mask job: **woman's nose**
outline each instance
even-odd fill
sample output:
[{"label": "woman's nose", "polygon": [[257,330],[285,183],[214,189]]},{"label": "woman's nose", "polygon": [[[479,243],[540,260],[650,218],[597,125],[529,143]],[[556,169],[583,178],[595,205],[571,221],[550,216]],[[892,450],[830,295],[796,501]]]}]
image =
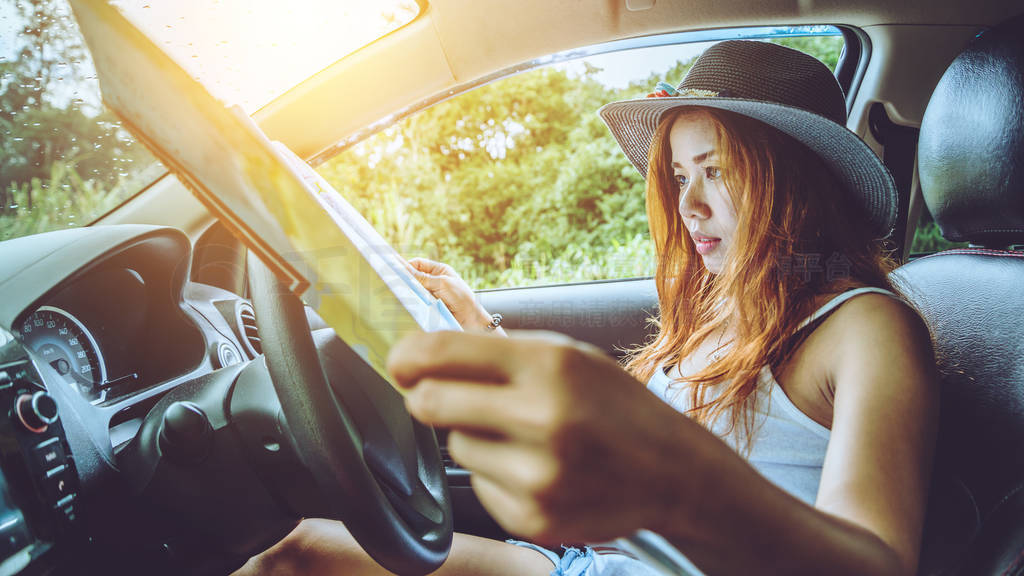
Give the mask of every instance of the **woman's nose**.
[{"label": "woman's nose", "polygon": [[685,219],[706,219],[710,217],[710,209],[706,201],[702,179],[695,179],[680,193],[679,204],[679,211],[681,216]]}]

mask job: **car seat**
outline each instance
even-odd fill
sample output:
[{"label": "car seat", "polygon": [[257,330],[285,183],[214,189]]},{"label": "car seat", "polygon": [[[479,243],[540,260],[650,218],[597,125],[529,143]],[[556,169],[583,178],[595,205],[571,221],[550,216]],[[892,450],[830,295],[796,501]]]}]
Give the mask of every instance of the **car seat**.
[{"label": "car seat", "polygon": [[918,151],[918,166],[924,201],[946,239],[970,243],[968,248],[949,250],[911,261],[895,271],[892,278],[927,321],[932,332],[941,375],[942,397],[939,438],[919,573],[933,575],[1024,575],[1024,251],[1013,251],[1013,244],[1024,244],[1024,17],[1019,16],[979,35],[947,69],[932,96],[922,122]]}]

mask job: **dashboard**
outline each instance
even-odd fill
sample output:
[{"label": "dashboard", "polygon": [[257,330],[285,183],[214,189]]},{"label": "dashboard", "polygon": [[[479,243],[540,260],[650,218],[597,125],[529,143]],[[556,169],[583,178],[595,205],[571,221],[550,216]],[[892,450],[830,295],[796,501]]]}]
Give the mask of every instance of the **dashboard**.
[{"label": "dashboard", "polygon": [[168,391],[221,369],[243,364],[259,353],[252,307],[241,297],[215,287],[190,282],[191,244],[177,229],[147,226],[112,226],[59,231],[0,243],[0,405],[6,408],[0,415],[0,575],[17,574],[82,573],[82,559],[104,554],[130,526],[111,526],[110,507],[127,488],[119,478],[117,454],[138,433],[145,415]]}]

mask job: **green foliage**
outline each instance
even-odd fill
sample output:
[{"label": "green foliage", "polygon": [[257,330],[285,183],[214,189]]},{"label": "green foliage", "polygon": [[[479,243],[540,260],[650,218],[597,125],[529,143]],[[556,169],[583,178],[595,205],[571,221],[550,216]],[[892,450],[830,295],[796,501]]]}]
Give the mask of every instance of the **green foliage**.
[{"label": "green foliage", "polygon": [[[652,275],[656,264],[647,228],[643,179],[627,161],[595,112],[606,102],[645,95],[658,80],[678,84],[692,63],[689,59],[620,90],[609,88],[594,78],[599,69],[588,63],[579,75],[560,67],[532,70],[453,98],[411,117],[366,140],[321,166],[318,171],[368,218],[381,234],[405,256],[423,256],[449,263],[473,286],[480,289]],[[834,67],[843,43],[840,37],[786,38],[778,42],[809,51]]]},{"label": "green foliage", "polygon": [[618,95],[593,79],[594,69],[578,77],[562,69],[548,68],[529,72],[467,93],[401,122],[320,167],[320,173],[341,191],[399,251],[409,256],[422,255],[450,263],[478,288],[650,273],[654,267],[637,264],[651,259],[648,254],[642,180],[619,152],[594,110]]},{"label": "green foliage", "polygon": [[917,229],[914,236],[910,252],[912,255],[921,254],[927,254],[949,249],[954,248],[966,247],[968,243],[962,242],[952,242],[945,239],[936,223],[929,217],[923,215],[922,220]]},{"label": "green foliage", "polygon": [[90,223],[81,221],[113,209],[128,195],[150,181],[160,169],[143,171],[120,177],[114,183],[109,185],[94,179],[83,178],[74,166],[60,161],[56,161],[49,165],[50,174],[45,178],[34,177],[29,181],[18,184],[10,183],[6,189],[0,189],[0,199],[5,209],[0,211],[0,241],[44,231],[80,226]]},{"label": "green foliage", "polygon": [[124,130],[111,112],[99,108],[98,88],[91,62],[66,2],[61,0],[31,0],[17,3],[9,16],[21,23],[21,31],[11,43],[18,50],[13,58],[0,60],[0,238],[8,238],[69,226],[86,224],[118,203],[144,184],[134,177],[155,163],[155,159]]},{"label": "green foliage", "polygon": [[838,63],[844,44],[842,37],[837,35],[823,35],[819,36],[801,36],[772,39],[771,42],[801,51],[814,56],[824,63],[834,72]]}]

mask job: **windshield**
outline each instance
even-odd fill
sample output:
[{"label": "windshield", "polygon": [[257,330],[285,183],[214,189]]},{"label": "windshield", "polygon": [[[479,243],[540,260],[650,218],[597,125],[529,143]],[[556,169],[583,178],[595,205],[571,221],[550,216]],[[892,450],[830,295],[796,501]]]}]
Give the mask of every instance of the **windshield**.
[{"label": "windshield", "polygon": [[[123,128],[117,117],[103,107],[94,67],[66,0],[0,0],[0,240],[87,224],[122,203],[166,172],[165,168]],[[240,0],[156,2],[145,0],[122,0],[113,3],[224,103],[237,104],[250,113],[347,54],[412,20],[421,9],[415,0],[309,0],[294,2]]]}]

